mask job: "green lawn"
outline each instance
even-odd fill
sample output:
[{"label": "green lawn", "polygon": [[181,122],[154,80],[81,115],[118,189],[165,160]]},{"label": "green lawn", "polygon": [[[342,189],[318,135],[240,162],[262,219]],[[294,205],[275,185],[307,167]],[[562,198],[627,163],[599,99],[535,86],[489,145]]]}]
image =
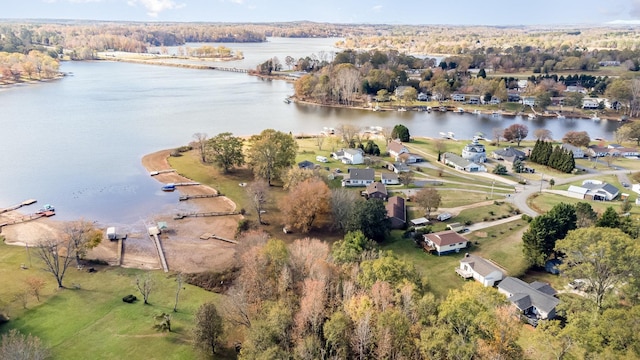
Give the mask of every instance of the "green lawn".
[{"label": "green lawn", "polygon": [[[191,343],[191,332],[194,313],[201,304],[208,301],[217,301],[218,295],[187,284],[181,294],[177,313],[172,312],[176,284],[173,275],[155,271],[151,272],[156,284],[149,298],[151,305],[143,305],[141,300],[133,304],[124,303],[121,298],[129,293],[140,297],[134,286],[135,275],[145,273],[140,270],[99,266],[96,274],[69,268],[63,283],[70,288],[57,290],[52,276],[40,269],[39,261],[32,256],[32,266],[25,270],[20,269],[20,264],[29,264],[25,249],[1,243],[0,250],[0,306],[12,319],[0,329],[1,334],[15,327],[24,333],[30,333],[41,338],[56,359],[121,359],[125,358],[140,359],[191,359],[197,357]],[[25,279],[31,275],[46,280],[46,286],[39,304],[34,297],[29,297],[27,309],[23,309],[20,302],[14,300],[14,296],[23,289]],[[163,311],[172,314],[172,333],[158,333],[153,327],[154,323],[153,316]],[[72,289],[71,284],[78,284],[81,289]]]},{"label": "green lawn", "polygon": [[[411,262],[427,281],[430,290],[440,299],[444,298],[450,289],[457,289],[462,287],[465,281],[455,273],[455,269],[459,264],[459,260],[463,257],[463,253],[439,256],[425,253],[422,249],[417,247],[412,239],[403,238],[401,231],[393,231],[389,240],[380,247],[384,250],[391,250],[402,259]],[[475,232],[466,236],[472,243],[469,252],[491,259],[506,269],[510,276],[518,276],[524,274],[526,267],[525,261],[522,254],[521,235],[527,224],[524,220],[520,220],[489,228],[479,232]]]},{"label": "green lawn", "polygon": [[[528,205],[540,213],[544,213],[550,210],[555,205],[560,203],[575,204],[579,202],[588,202],[597,213],[601,214],[605,211],[607,207],[613,207],[616,212],[620,213],[620,207],[622,202],[618,200],[601,202],[597,201],[582,200],[563,196],[549,193],[543,193],[541,194],[535,194],[528,199]],[[636,206],[632,206],[630,213],[633,215],[640,215],[640,208]],[[629,201],[636,201],[632,199]]]}]

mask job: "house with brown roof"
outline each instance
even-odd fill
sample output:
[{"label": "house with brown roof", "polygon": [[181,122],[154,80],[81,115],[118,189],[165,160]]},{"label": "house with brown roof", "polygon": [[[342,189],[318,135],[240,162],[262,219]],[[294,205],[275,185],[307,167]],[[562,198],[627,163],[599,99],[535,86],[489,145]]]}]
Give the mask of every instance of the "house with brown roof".
[{"label": "house with brown roof", "polygon": [[387,215],[391,222],[391,227],[394,229],[401,229],[405,227],[406,223],[406,207],[404,198],[396,196],[393,196],[388,199],[388,201],[386,205]]},{"label": "house with brown roof", "polygon": [[387,147],[388,149],[389,155],[394,158],[398,157],[400,155],[405,153],[409,153],[409,150],[403,145],[401,141],[397,140],[392,140],[394,141],[390,141]]},{"label": "house with brown roof", "polygon": [[479,256],[470,254],[466,254],[464,258],[460,260],[460,264],[456,271],[459,275],[466,279],[472,278],[484,285],[485,287],[490,286],[494,286],[506,276],[502,269],[492,262]]},{"label": "house with brown roof", "polygon": [[363,192],[367,199],[375,198],[376,199],[380,199],[384,201],[387,200],[388,195],[387,192],[386,186],[380,182],[373,182],[367,186],[366,190],[364,191]]},{"label": "house with brown roof", "polygon": [[440,232],[427,234],[424,235],[424,239],[425,249],[436,252],[439,255],[455,252],[457,253],[462,249],[466,248],[468,244],[468,240],[456,232],[449,230]]}]

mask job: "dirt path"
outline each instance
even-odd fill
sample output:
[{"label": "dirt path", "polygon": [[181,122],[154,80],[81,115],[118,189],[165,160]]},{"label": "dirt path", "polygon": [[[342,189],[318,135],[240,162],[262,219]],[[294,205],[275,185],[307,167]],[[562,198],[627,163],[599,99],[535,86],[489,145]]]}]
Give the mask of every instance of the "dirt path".
[{"label": "dirt path", "polygon": [[[235,245],[213,239],[203,240],[199,237],[205,233],[211,233],[224,238],[233,239],[238,222],[243,216],[238,215],[211,217],[187,218],[180,220],[174,220],[173,215],[178,212],[183,212],[187,209],[192,212],[230,212],[236,210],[236,205],[228,198],[222,196],[213,198],[193,199],[176,203],[176,208],[169,213],[156,214],[145,220],[146,226],[152,226],[162,221],[167,223],[169,229],[161,234],[160,238],[170,271],[195,272],[206,270],[221,270],[231,265],[235,252]],[[149,269],[159,269],[160,265],[156,248],[141,224],[132,224],[128,229],[134,229],[124,241],[124,249],[122,259],[122,266]],[[35,245],[40,241],[49,237],[61,237],[64,223],[48,218],[2,228],[2,233],[7,244],[16,245]],[[117,242],[104,239],[100,245],[88,253],[88,258],[95,258],[115,263],[117,259]],[[170,169],[167,159],[171,151],[165,150],[144,156],[141,163],[149,172]],[[216,194],[215,189],[202,185],[177,187],[182,195]],[[174,172],[153,176],[160,183],[175,183],[192,181]],[[23,215],[16,211],[0,214],[0,223]]]}]

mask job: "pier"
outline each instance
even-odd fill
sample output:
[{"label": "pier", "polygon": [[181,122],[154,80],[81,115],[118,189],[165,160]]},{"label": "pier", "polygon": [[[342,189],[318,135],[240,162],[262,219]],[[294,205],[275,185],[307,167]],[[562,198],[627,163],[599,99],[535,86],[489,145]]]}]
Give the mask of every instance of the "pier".
[{"label": "pier", "polygon": [[164,170],[154,171],[150,172],[150,176],[155,176],[161,174],[175,172],[177,171],[174,169],[166,169]]},{"label": "pier", "polygon": [[202,235],[201,234],[200,239],[204,240],[215,239],[230,243],[234,244],[238,244],[239,243],[235,240],[228,239],[220,237],[212,233],[206,233]]},{"label": "pier", "polygon": [[209,68],[213,70],[225,71],[232,72],[243,73],[247,73],[250,71],[247,69],[238,68],[228,67],[218,67],[210,66]]},{"label": "pier", "polygon": [[173,185],[178,186],[191,186],[200,185],[200,183],[196,182],[185,182],[181,183],[173,183]]},{"label": "pier", "polygon": [[232,212],[217,212],[195,213],[179,213],[174,216],[174,220],[180,220],[189,217],[207,217],[218,216],[239,215],[240,213],[241,212],[234,211]]},{"label": "pier", "polygon": [[55,215],[55,211],[45,211],[43,212],[36,213],[34,214],[30,214],[19,219],[9,221],[4,223],[0,223],[0,229],[5,226],[18,224],[26,222],[31,221],[44,217],[49,217]]},{"label": "pier", "polygon": [[152,239],[157,250],[161,265],[162,265],[164,272],[168,272],[169,270],[164,253],[162,247],[159,237],[160,232],[157,227],[152,227],[148,228],[148,235],[152,238]]},{"label": "pier", "polygon": [[11,211],[16,210],[24,206],[27,206],[33,204],[37,202],[37,200],[33,199],[28,199],[30,200],[26,200],[21,203],[4,209],[0,209],[0,214]]},{"label": "pier", "polygon": [[198,195],[182,195],[179,197],[179,201],[186,201],[190,199],[205,198],[213,198],[221,196],[221,194],[202,194]]}]

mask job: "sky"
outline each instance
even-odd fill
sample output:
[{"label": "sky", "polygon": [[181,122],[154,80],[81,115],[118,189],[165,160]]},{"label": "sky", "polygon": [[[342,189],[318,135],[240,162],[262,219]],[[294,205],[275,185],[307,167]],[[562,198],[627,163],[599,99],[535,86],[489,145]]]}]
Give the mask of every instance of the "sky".
[{"label": "sky", "polygon": [[83,20],[181,22],[265,22],[308,21],[338,23],[398,24],[426,25],[435,24],[458,25],[540,25],[629,23],[640,24],[640,0],[459,0],[455,1],[433,0],[266,0],[0,0],[0,19],[78,19]]}]

